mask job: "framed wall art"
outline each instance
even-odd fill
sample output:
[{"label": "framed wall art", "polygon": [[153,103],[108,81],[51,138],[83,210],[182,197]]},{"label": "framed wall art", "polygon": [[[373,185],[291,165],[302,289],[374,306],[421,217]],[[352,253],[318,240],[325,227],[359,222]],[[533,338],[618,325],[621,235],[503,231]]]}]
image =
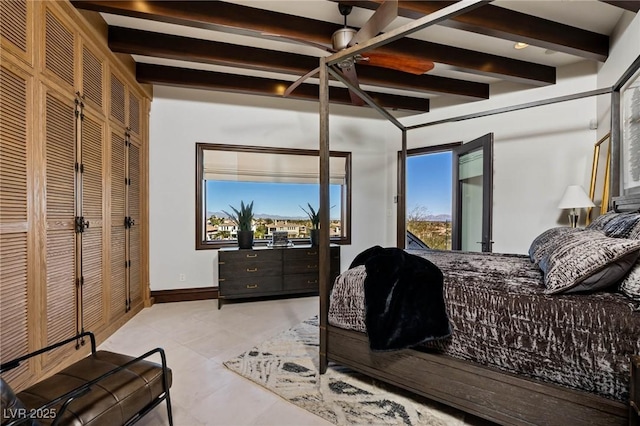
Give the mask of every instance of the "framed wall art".
[{"label": "framed wall art", "polygon": [[630,78],[621,91],[621,149],[622,175],[622,187],[624,194],[636,193],[640,193],[640,70],[636,70],[635,74]]}]

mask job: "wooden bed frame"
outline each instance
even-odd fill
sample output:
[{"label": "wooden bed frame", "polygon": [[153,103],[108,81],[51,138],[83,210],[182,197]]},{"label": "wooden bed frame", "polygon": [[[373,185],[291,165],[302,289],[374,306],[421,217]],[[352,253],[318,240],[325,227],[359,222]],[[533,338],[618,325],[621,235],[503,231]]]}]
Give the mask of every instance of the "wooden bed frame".
[{"label": "wooden bed frame", "polygon": [[[529,425],[564,425],[577,424],[622,425],[630,422],[629,405],[584,392],[578,391],[500,371],[496,369],[442,355],[432,354],[410,349],[390,352],[371,352],[366,334],[338,328],[327,324],[329,290],[321,293],[321,336],[320,369],[323,374],[329,361],[346,366],[375,378],[486,419],[502,424]],[[640,195],[614,198],[613,205],[616,211],[632,211],[640,208]]]},{"label": "wooden bed frame", "polygon": [[[414,350],[380,353],[371,353],[365,334],[347,331],[328,325],[329,294],[332,286],[330,278],[329,164],[330,152],[329,105],[329,76],[337,79],[402,132],[402,149],[399,163],[397,200],[399,216],[397,232],[397,246],[403,249],[406,237],[402,217],[406,210],[405,187],[407,144],[407,130],[444,123],[482,117],[512,111],[605,94],[611,94],[612,115],[611,130],[611,143],[612,147],[610,193],[616,195],[622,192],[621,175],[621,152],[620,90],[635,74],[640,67],[640,55],[612,87],[502,108],[409,126],[405,126],[365,92],[350,82],[339,69],[338,64],[345,59],[376,48],[482,5],[484,0],[468,0],[454,3],[402,26],[320,59],[319,86],[320,232],[319,259],[320,293],[320,372],[325,373],[329,360],[347,366],[376,378],[487,419],[504,424],[599,424],[626,424],[631,418],[629,405],[585,393],[521,377],[445,356],[429,354]],[[614,198],[614,204],[625,211],[640,208],[640,195]]]}]

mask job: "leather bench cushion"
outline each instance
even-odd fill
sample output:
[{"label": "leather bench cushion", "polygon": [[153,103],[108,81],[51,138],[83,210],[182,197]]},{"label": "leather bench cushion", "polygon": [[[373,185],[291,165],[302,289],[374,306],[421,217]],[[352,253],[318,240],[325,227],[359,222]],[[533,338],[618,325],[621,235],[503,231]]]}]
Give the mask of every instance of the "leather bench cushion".
[{"label": "leather bench cushion", "polygon": [[[94,385],[89,393],[71,402],[65,412],[61,424],[70,425],[89,425],[93,426],[123,424],[130,419],[148,404],[163,393],[162,370],[160,365],[143,359]],[[134,359],[134,357],[105,351],[98,351],[93,355],[88,356],[49,378],[42,381],[21,392],[17,396],[27,408],[36,408]],[[168,370],[168,383],[171,387],[171,370]],[[41,420],[42,424],[47,424],[47,420]]]}]

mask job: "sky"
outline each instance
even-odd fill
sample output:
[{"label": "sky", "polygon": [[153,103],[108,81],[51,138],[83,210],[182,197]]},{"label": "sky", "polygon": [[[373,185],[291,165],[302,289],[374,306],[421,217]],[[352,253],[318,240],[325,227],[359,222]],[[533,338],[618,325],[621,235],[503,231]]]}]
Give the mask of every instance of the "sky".
[{"label": "sky", "polygon": [[452,200],[452,154],[449,150],[448,152],[434,153],[408,157],[407,166],[407,211],[410,212],[417,206],[425,207],[429,215],[447,214],[451,216],[452,212],[451,204]]},{"label": "sky", "polygon": [[[209,181],[207,185],[207,211],[212,212],[224,210],[231,212],[230,205],[239,209],[241,200],[247,203],[254,201],[254,215],[272,215],[298,217],[307,217],[300,206],[308,210],[307,202],[317,211],[319,204],[319,184],[282,184],[228,181]],[[340,185],[331,185],[330,194],[330,202],[333,207],[330,213],[331,219],[339,219],[340,209]]]},{"label": "sky", "polygon": [[[231,211],[229,205],[239,208],[241,200],[247,203],[254,201],[254,215],[272,215],[296,217],[306,217],[300,206],[306,209],[309,202],[316,210],[319,204],[319,186],[315,184],[282,184],[227,181],[207,181],[207,212],[215,212],[224,210]],[[450,151],[409,157],[407,167],[407,211],[410,212],[416,206],[425,207],[429,215],[451,214],[451,163],[452,159]],[[337,219],[340,212],[340,185],[331,185],[330,195],[332,208],[331,219]]]}]

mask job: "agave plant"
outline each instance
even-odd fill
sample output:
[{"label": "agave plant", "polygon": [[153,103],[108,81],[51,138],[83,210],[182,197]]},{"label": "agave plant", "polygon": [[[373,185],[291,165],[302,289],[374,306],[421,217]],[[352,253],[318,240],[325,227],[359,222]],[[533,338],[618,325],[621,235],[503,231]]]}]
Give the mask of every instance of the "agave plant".
[{"label": "agave plant", "polygon": [[319,213],[319,208],[317,212],[310,204],[311,203],[307,203],[309,211],[308,209],[307,211],[304,207],[300,206],[301,209],[306,213],[310,220],[314,229],[319,229],[320,218]]},{"label": "agave plant", "polygon": [[231,214],[223,209],[223,211],[229,218],[233,222],[237,225],[240,231],[250,231],[252,227],[253,216],[253,201],[246,206],[242,200],[239,210],[234,207],[230,205],[231,208],[235,214]]}]

